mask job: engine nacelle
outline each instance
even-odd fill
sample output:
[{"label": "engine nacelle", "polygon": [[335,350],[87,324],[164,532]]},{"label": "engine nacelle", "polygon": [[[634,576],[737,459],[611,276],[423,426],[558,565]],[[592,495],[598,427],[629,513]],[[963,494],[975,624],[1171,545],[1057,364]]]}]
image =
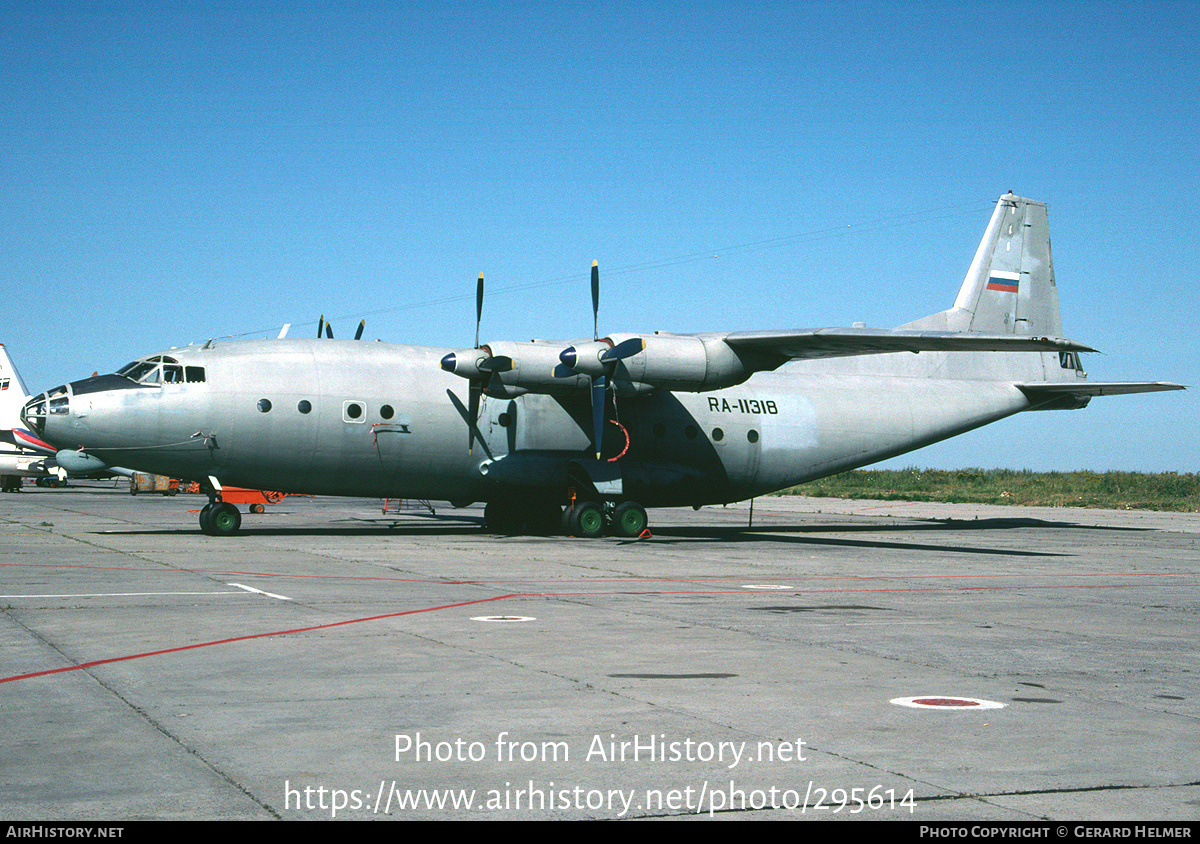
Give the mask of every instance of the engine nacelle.
[{"label": "engine nacelle", "polygon": [[612,376],[620,387],[622,381],[657,389],[688,392],[701,392],[729,387],[745,382],[756,369],[748,366],[723,339],[721,335],[704,336],[657,333],[653,335],[637,335],[615,334],[607,338],[615,344],[619,344],[631,338],[641,336],[646,345],[642,352],[617,362]]},{"label": "engine nacelle", "polygon": [[528,392],[557,395],[565,395],[587,389],[591,380],[585,375],[576,373],[562,366],[558,358],[563,346],[542,341],[524,343],[503,341],[485,344],[481,349],[455,352],[443,359],[442,368],[469,379],[480,381],[484,392],[496,397],[513,397]]},{"label": "engine nacelle", "polygon": [[[565,364],[561,345],[541,341],[527,342],[491,342],[478,349],[456,351],[442,359],[442,368],[469,380],[478,382],[485,393],[499,397],[515,397],[527,392],[556,395],[564,395],[588,390],[593,377],[607,374],[620,394],[637,394],[659,389],[688,392],[701,392],[729,387],[743,382],[754,372],[765,367],[748,365],[719,335],[702,336],[657,333],[653,335],[614,334],[600,341],[586,342],[570,347],[574,354],[565,356],[573,365]],[[645,343],[642,350],[621,359],[606,362],[600,357],[607,351],[629,343],[635,348],[638,342]]]}]

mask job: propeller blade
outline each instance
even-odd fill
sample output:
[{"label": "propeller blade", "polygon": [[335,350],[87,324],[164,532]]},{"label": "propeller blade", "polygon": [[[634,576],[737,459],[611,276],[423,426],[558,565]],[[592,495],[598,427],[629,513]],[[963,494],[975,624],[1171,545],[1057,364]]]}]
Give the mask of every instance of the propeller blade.
[{"label": "propeller blade", "polygon": [[329,339],[333,339],[334,337],[330,321],[325,323],[326,337]]},{"label": "propeller blade", "polygon": [[469,431],[468,455],[472,455],[475,438],[479,409],[481,389],[473,383],[469,387],[468,427]]},{"label": "propeller blade", "polygon": [[325,324],[323,315],[321,315],[318,325],[317,335],[317,339],[321,339],[323,334],[324,326]]},{"label": "propeller blade", "polygon": [[362,335],[364,331],[365,325],[365,319],[361,320],[355,335],[354,340],[361,340]]},{"label": "propeller blade", "polygon": [[598,376],[592,380],[591,391],[594,439],[594,446],[597,461],[601,458],[601,449],[605,411],[606,389],[606,380],[604,376]]},{"label": "propeller blade", "polygon": [[598,339],[598,316],[599,294],[599,280],[598,261],[594,259],[591,270],[591,290],[594,320],[594,341]]},{"label": "propeller blade", "polygon": [[635,337],[624,341],[611,348],[603,353],[600,358],[601,362],[606,363],[617,361],[632,357],[645,349],[646,344],[644,339],[640,337]]},{"label": "propeller blade", "polygon": [[479,335],[482,312],[483,301],[484,281],[483,273],[480,273],[477,281],[476,302],[477,319],[475,337],[475,348],[479,348]]}]

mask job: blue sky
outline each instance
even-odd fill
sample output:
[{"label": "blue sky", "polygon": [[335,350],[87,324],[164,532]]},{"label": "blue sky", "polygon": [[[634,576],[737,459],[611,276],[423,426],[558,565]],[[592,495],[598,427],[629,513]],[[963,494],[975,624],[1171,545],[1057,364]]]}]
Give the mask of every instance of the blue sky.
[{"label": "blue sky", "polygon": [[[591,332],[587,269],[598,258],[602,274],[601,331],[692,331],[898,324],[950,306],[997,197],[1008,190],[1048,202],[1065,334],[1106,352],[1084,360],[1094,380],[1169,380],[1199,386],[1193,272],[1197,263],[1200,5],[1193,3],[753,3],[359,3],[9,3],[0,22],[0,229],[0,287],[8,304],[0,334],[32,391],[120,366],[145,353],[215,337],[313,333],[323,313],[345,337],[365,315],[368,338],[456,347],[472,343],[474,278],[486,273],[483,339],[577,338]],[[1197,391],[1096,400],[1083,412],[1028,414],[891,462],[895,466],[1197,470]]]}]

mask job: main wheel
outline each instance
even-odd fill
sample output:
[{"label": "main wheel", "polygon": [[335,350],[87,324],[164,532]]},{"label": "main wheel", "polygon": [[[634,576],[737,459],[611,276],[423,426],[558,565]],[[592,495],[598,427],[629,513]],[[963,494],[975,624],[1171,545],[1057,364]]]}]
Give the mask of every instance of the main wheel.
[{"label": "main wheel", "polygon": [[578,537],[591,538],[601,535],[605,526],[605,519],[601,505],[595,502],[586,501],[577,503],[571,512],[569,521],[571,534]]},{"label": "main wheel", "polygon": [[639,537],[646,528],[648,521],[646,510],[639,504],[633,501],[626,501],[617,506],[613,514],[612,523],[615,534],[626,537]]},{"label": "main wheel", "polygon": [[563,509],[555,502],[532,502],[527,509],[525,521],[525,526],[528,533],[538,536],[547,536],[554,535],[558,530],[562,520]]},{"label": "main wheel", "polygon": [[509,535],[520,533],[520,518],[515,506],[511,502],[493,501],[485,504],[484,517],[486,529],[490,532]]}]

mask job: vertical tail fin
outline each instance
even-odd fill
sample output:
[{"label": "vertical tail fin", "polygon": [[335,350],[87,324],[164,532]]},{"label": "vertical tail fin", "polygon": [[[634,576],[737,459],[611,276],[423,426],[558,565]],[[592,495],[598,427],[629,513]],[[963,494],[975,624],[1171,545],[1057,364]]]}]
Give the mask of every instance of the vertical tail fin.
[{"label": "vertical tail fin", "polygon": [[25,427],[20,419],[20,412],[28,396],[25,386],[20,376],[15,369],[4,345],[0,342],[0,428]]},{"label": "vertical tail fin", "polygon": [[1014,196],[1011,192],[1000,199],[952,309],[946,313],[949,330],[1061,337],[1062,328],[1051,255],[1047,210],[1044,203]]}]

